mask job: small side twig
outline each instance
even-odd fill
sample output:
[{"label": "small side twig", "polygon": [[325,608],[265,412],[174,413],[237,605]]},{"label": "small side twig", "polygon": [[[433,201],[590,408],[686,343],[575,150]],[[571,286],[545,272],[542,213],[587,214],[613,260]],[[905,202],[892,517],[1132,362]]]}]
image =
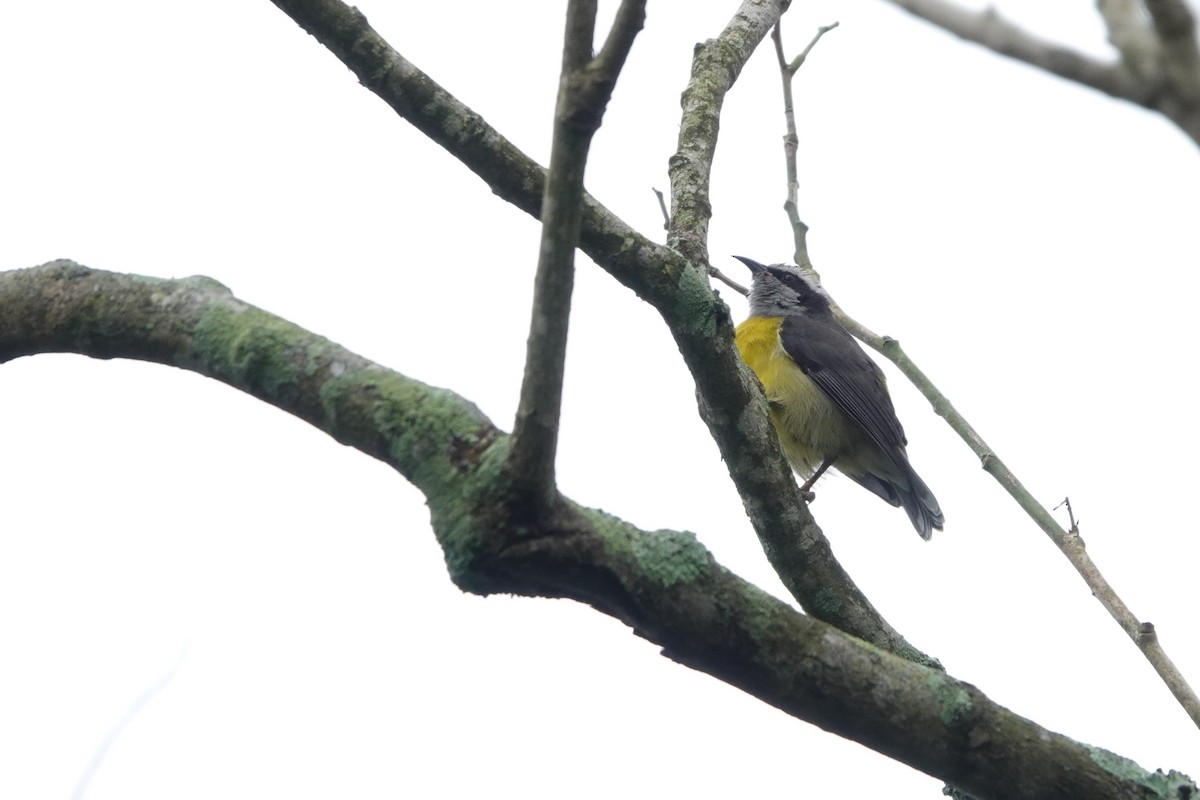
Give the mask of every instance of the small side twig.
[{"label": "small side twig", "polygon": [[1057,510],[1060,508],[1065,507],[1067,511],[1070,524],[1069,533],[1078,533],[1078,524],[1074,516],[1072,507],[1068,496],[1058,505],[1051,510]]},{"label": "small side twig", "polygon": [[[710,277],[725,284],[743,296],[748,296],[749,292],[748,288],[730,278],[713,265],[709,264],[707,272]],[[664,229],[670,232],[670,215],[665,200],[664,194],[656,188],[651,188],[657,197],[664,220]]]},{"label": "small side twig", "polygon": [[652,186],[652,190],[656,196],[664,221],[663,228],[668,231],[670,230],[670,215],[668,210],[663,192]]},{"label": "small side twig", "polygon": [[722,282],[743,296],[749,296],[749,289],[730,278],[714,266],[710,265],[707,273],[713,278]]}]

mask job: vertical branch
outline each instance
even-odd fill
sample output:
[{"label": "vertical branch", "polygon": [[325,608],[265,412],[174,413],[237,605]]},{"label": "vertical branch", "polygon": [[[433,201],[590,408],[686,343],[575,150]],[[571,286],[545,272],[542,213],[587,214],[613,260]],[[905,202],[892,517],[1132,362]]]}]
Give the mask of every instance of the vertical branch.
[{"label": "vertical branch", "polygon": [[634,39],[644,23],[645,0],[624,0],[603,49],[594,59],[592,54],[597,0],[571,0],[568,5],[561,75],[556,105],[550,163],[542,199],[542,230],[524,375],[511,446],[505,468],[517,492],[539,509],[547,505],[555,490],[555,458],[559,426],[571,297],[574,277],[574,252],[578,243],[582,210],[583,178],[590,145]]},{"label": "vertical branch", "polygon": [[797,163],[798,137],[791,80],[820,38],[838,26],[838,22],[819,27],[813,38],[801,53],[789,63],[784,54],[780,20],[771,31],[779,66],[783,92],[786,132],[784,143],[787,180],[787,195],[784,206],[793,232],[795,248],[795,263],[802,269],[812,274],[819,281],[819,276],[813,267],[807,251],[807,238],[808,226],[800,219],[798,211],[798,172]]},{"label": "vertical branch", "polygon": [[1145,8],[1151,19],[1159,47],[1161,71],[1169,86],[1180,98],[1183,104],[1193,109],[1200,100],[1200,49],[1197,44],[1195,16],[1185,0],[1144,0]]},{"label": "vertical branch", "polygon": [[710,176],[717,142],[721,112],[725,96],[737,79],[742,68],[769,28],[776,23],[789,3],[782,0],[763,2],[744,0],[719,37],[696,45],[688,84],[681,97],[682,113],[676,153],[670,158],[671,208],[667,240],[668,246],[695,264],[707,264],[709,260],[707,245],[709,223],[712,213],[710,197]]}]

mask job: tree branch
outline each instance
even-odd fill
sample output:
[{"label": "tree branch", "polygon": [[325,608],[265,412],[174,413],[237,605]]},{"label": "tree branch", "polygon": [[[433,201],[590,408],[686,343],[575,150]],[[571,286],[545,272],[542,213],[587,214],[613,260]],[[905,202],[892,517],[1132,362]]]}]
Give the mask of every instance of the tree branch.
[{"label": "tree branch", "polygon": [[512,490],[501,468],[510,440],[464,398],[399,375],[232,296],[226,288],[207,278],[168,280],[108,273],[63,261],[0,275],[0,363],[34,353],[69,352],[101,358],[132,358],[181,367],[230,384],[314,425],[339,441],[391,465],[426,494],[434,528],[453,578],[464,590],[571,598],[615,617],[661,647],[665,656],[724,681],[790,714],[861,743],[984,798],[1181,798],[1200,791],[1181,773],[1149,773],[1121,756],[1082,745],[996,705],[975,687],[887,653],[794,610],[722,568],[691,535],[672,531],[644,532],[603,513],[577,506],[559,495],[547,513],[533,520],[515,520],[505,499]]},{"label": "tree branch", "polygon": [[1159,45],[1160,69],[1172,91],[1193,108],[1200,100],[1200,51],[1197,46],[1196,35],[1196,22],[1193,12],[1183,0],[1144,0],[1146,9],[1152,21]]},{"label": "tree branch", "polygon": [[[808,613],[889,651],[927,663],[937,663],[908,643],[876,610],[835,560],[828,542],[814,522],[781,453],[760,389],[735,349],[730,311],[705,281],[701,267],[675,251],[646,239],[585,192],[579,247],[610,274],[656,308],[662,316],[696,382],[699,410],[717,443],[768,558],[790,592]],[[494,193],[537,218],[544,184],[544,170],[478,116],[390,47],[357,10],[337,0],[271,0],[352,70],[363,84],[397,112],[485,180]],[[710,45],[709,69],[718,76],[738,72],[753,48],[746,36],[764,37],[771,24],[758,14],[752,32],[732,22],[727,30],[743,43],[739,46]],[[693,70],[694,81],[714,79],[705,72]],[[689,145],[687,153],[705,149]],[[673,185],[673,195],[686,187]],[[721,52],[729,61],[714,59]]]},{"label": "tree branch", "polygon": [[1153,95],[1126,70],[1115,64],[1103,63],[1064,46],[1040,38],[1027,32],[1001,16],[993,9],[977,12],[969,11],[945,0],[886,0],[912,14],[965,40],[979,44],[998,53],[1115,97],[1153,108]]},{"label": "tree branch", "polygon": [[511,447],[505,467],[521,499],[540,509],[550,502],[555,489],[555,460],[560,418],[574,268],[574,254],[579,238],[584,174],[592,138],[599,127],[618,76],[637,33],[644,22],[644,0],[626,0],[621,7],[603,58],[592,59],[596,5],[595,0],[572,0],[568,5],[562,68],[555,114],[550,163],[542,201],[542,229],[524,374]]},{"label": "tree branch", "polygon": [[1124,65],[1133,75],[1144,78],[1155,74],[1158,57],[1158,45],[1155,37],[1146,24],[1144,9],[1140,0],[1097,0],[1097,8],[1106,27],[1108,41],[1118,52]]},{"label": "tree branch", "polygon": [[783,0],[745,0],[717,39],[698,44],[694,52],[690,79],[681,97],[682,113],[677,149],[669,162],[671,189],[671,213],[667,241],[669,246],[694,263],[708,265],[708,227],[712,212],[709,188],[712,164],[718,138],[720,117],[725,96],[737,79],[746,62],[789,4]]},{"label": "tree branch", "polygon": [[803,270],[811,274],[819,284],[820,280],[809,257],[807,246],[808,225],[798,215],[798,178],[797,155],[799,141],[796,123],[792,85],[793,78],[819,40],[828,32],[838,27],[838,23],[820,27],[805,49],[794,59],[789,62],[784,53],[780,20],[771,32],[781,78],[784,106],[786,132],[784,140],[785,166],[787,183],[784,207],[793,233],[795,263]]},{"label": "tree branch", "polygon": [[1200,64],[1195,41],[1193,16],[1182,0],[1142,0],[1155,25],[1153,37],[1135,28],[1138,11],[1122,0],[1101,0],[1100,7],[1113,44],[1123,56],[1119,63],[1103,63],[1064,46],[1036,37],[1001,17],[993,8],[978,13],[964,9],[947,0],[886,0],[908,12],[959,37],[1058,76],[1163,114],[1200,145]]}]

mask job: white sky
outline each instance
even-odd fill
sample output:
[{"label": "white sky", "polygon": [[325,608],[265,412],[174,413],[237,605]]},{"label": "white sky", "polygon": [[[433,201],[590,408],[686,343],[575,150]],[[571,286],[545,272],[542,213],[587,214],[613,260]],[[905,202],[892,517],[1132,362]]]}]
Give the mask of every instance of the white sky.
[{"label": "white sky", "polygon": [[[0,664],[0,797],[70,798],[122,716],[178,660],[178,671],[116,737],[87,786],[86,798],[443,797],[846,797],[848,775],[900,798],[936,798],[941,784],[668,661],[618,623],[570,602],[465,596],[448,582],[420,495],[390,470],[278,411],[216,382],[161,366],[42,355],[0,366]],[[1198,449],[1191,376],[1200,152],[1159,117],[962,45],[875,1],[796,3],[786,23],[790,51],[799,51],[817,25],[840,20],[798,76],[803,210],[818,268],[843,306],[874,330],[896,336],[1044,503],[1071,497],[1091,554],[1193,682],[1200,680],[1193,572],[1199,556],[1189,455]],[[248,300],[415,378],[457,390],[508,429],[520,378],[538,228],[384,106],[271,3],[47,0],[13,5],[0,29],[0,269],[70,257],[92,267],[167,277],[208,274]],[[893,624],[956,675],[1040,724],[1139,760],[1200,777],[1199,734],[1070,568],[897,374],[891,382],[914,462],[946,510],[946,531],[922,544],[904,516],[837,475],[822,481],[814,511],[850,572]],[[782,596],[695,409],[691,382],[653,310],[580,258],[559,469],[565,493],[643,526],[691,529],[730,569]],[[361,3],[369,19],[398,49],[544,163],[559,55],[562,3]],[[693,43],[718,33],[736,2],[653,3],[594,149],[588,189],[638,229],[661,239],[661,218],[650,187],[664,188]],[[734,252],[770,262],[788,259],[777,75],[765,46],[728,99],[715,169],[711,253],[735,276]],[[1104,37],[1090,4],[1017,3],[1014,15],[1100,53]],[[745,303],[723,290],[738,319]]]}]

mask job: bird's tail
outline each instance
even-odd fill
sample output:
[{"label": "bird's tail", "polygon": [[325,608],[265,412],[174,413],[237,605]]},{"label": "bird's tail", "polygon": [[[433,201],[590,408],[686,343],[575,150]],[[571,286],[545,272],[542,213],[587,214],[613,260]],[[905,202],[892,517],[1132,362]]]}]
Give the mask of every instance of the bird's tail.
[{"label": "bird's tail", "polygon": [[899,485],[893,484],[900,501],[918,534],[925,540],[931,539],[933,529],[943,530],[944,516],[936,499],[925,483],[910,467],[907,471],[910,487],[908,491]]}]

